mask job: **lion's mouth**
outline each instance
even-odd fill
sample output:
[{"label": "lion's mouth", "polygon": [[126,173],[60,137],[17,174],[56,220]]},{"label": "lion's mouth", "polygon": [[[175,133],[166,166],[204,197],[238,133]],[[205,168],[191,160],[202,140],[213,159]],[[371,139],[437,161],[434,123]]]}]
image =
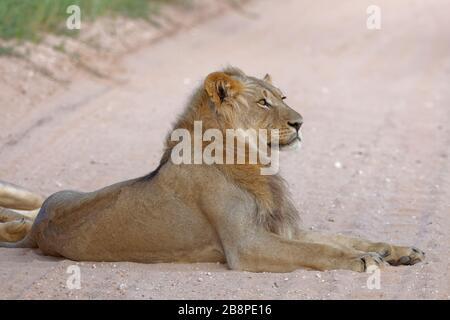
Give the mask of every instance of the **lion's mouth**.
[{"label": "lion's mouth", "polygon": [[295,136],[284,145],[289,146],[299,142],[301,142],[301,138],[298,134]]},{"label": "lion's mouth", "polygon": [[301,142],[301,140],[300,136],[297,135],[287,143],[282,145],[280,145],[280,150],[290,150],[295,149],[300,146]]}]

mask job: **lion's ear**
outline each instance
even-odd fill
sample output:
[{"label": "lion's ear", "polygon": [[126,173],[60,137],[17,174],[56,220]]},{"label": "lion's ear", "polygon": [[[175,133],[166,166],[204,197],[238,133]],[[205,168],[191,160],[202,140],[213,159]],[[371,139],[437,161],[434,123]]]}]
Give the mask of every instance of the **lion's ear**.
[{"label": "lion's ear", "polygon": [[263,79],[264,81],[270,84],[272,84],[272,77],[268,74],[266,74]]},{"label": "lion's ear", "polygon": [[204,84],[205,89],[208,94],[215,104],[218,106],[223,102],[225,98],[230,97],[235,97],[242,89],[242,85],[240,81],[234,79],[228,75],[222,72],[213,72],[206,77]]}]

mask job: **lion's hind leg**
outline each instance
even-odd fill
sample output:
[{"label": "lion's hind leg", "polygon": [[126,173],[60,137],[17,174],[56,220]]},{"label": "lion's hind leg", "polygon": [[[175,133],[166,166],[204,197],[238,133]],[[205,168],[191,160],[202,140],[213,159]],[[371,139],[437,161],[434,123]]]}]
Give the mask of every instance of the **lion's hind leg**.
[{"label": "lion's hind leg", "polygon": [[13,209],[24,210],[34,210],[40,208],[44,200],[41,196],[34,193],[16,185],[2,181],[0,181],[0,206]]},{"label": "lion's hind leg", "polygon": [[24,214],[8,209],[0,207],[0,222],[4,223],[5,222],[9,222],[17,220],[26,219],[30,219],[34,220],[34,216],[29,216],[28,214]]},{"label": "lion's hind leg", "polygon": [[23,239],[27,235],[30,230],[34,220],[39,212],[39,209],[43,202],[42,197],[16,185],[0,181],[0,242],[15,242]]},{"label": "lion's hind leg", "polygon": [[0,241],[11,242],[16,242],[21,240],[27,235],[30,230],[32,225],[32,221],[22,218],[23,219],[0,223]]}]

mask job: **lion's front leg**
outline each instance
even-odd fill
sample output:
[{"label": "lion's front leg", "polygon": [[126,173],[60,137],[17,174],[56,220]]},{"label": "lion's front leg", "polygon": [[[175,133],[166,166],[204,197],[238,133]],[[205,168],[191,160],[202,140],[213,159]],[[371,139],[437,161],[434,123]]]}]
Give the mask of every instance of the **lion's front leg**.
[{"label": "lion's front leg", "polygon": [[401,246],[397,246],[382,242],[372,242],[365,239],[352,237],[341,235],[325,234],[325,233],[305,231],[301,231],[298,236],[299,240],[333,244],[344,246],[365,252],[375,252],[382,256],[383,260],[394,266],[403,265],[412,265],[422,261],[425,259],[425,253],[419,249],[413,247]]},{"label": "lion's front leg", "polygon": [[9,222],[24,219],[29,219],[34,220],[34,217],[30,217],[27,215],[4,208],[0,207],[0,222]]},{"label": "lion's front leg", "polygon": [[[290,272],[299,268],[305,268],[319,270],[327,270],[344,269],[359,272],[366,272],[371,266],[382,267],[384,263],[382,257],[376,252],[362,252],[349,247],[294,239],[287,239],[265,230],[260,226],[253,224],[251,215],[235,214],[229,215],[220,226],[218,230],[228,265],[231,269],[255,272]],[[234,221],[233,217],[241,217]]]},{"label": "lion's front leg", "polygon": [[241,237],[235,242],[224,241],[224,247],[227,261],[230,268],[233,269],[257,272],[290,272],[299,268],[305,268],[319,270],[327,270],[344,269],[359,272],[366,272],[371,266],[382,267],[384,263],[381,256],[376,253],[361,253],[356,250],[340,248],[322,243],[315,243],[284,239],[276,235],[263,231],[248,237]]},{"label": "lion's front leg", "polygon": [[238,189],[231,186],[226,189],[228,197],[217,198],[207,196],[211,193],[205,193],[203,207],[208,209],[206,213],[212,225],[216,230],[222,246],[228,266],[232,269],[256,272],[290,272],[299,268],[306,268],[320,270],[345,269],[360,272],[364,272],[372,266],[382,267],[384,263],[380,254],[362,252],[347,246],[340,246],[324,243],[283,237],[267,230],[265,226],[255,219],[258,208],[252,198]]}]

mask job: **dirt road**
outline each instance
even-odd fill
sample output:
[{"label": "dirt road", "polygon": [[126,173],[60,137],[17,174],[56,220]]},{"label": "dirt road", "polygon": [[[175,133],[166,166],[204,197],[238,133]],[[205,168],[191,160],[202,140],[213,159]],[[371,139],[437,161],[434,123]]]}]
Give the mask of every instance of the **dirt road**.
[{"label": "dirt road", "polygon": [[231,12],[134,53],[120,61],[126,73],[120,75],[120,81],[81,78],[74,81],[70,88],[31,110],[17,105],[2,105],[0,123],[0,179],[23,185],[46,195],[62,189],[93,190],[111,183],[145,174],[155,168],[160,156],[163,138],[192,90],[206,74],[228,64],[235,65],[258,77],[271,72],[275,82],[287,95],[289,104],[301,112],[305,119],[303,148],[298,152],[282,153],[281,173],[287,179],[306,226],[326,231],[365,236],[372,239],[417,246],[427,252],[427,262],[410,267],[387,267],[381,271],[381,288],[370,290],[366,285],[368,275],[344,271],[319,272],[300,270],[287,274],[253,273],[229,271],[224,265],[200,264],[195,265],[114,263],[75,263],[81,267],[81,290],[66,289],[67,268],[75,262],[42,256],[37,251],[26,249],[0,249],[0,298],[137,298],[154,299],[249,298],[300,299],[379,298],[450,299],[450,160],[450,18],[450,4],[445,0],[425,1],[378,1],[382,15],[381,30],[367,30],[366,25],[366,8],[373,2],[357,0],[343,2],[339,5],[334,1],[264,1],[251,2],[243,12]]}]

